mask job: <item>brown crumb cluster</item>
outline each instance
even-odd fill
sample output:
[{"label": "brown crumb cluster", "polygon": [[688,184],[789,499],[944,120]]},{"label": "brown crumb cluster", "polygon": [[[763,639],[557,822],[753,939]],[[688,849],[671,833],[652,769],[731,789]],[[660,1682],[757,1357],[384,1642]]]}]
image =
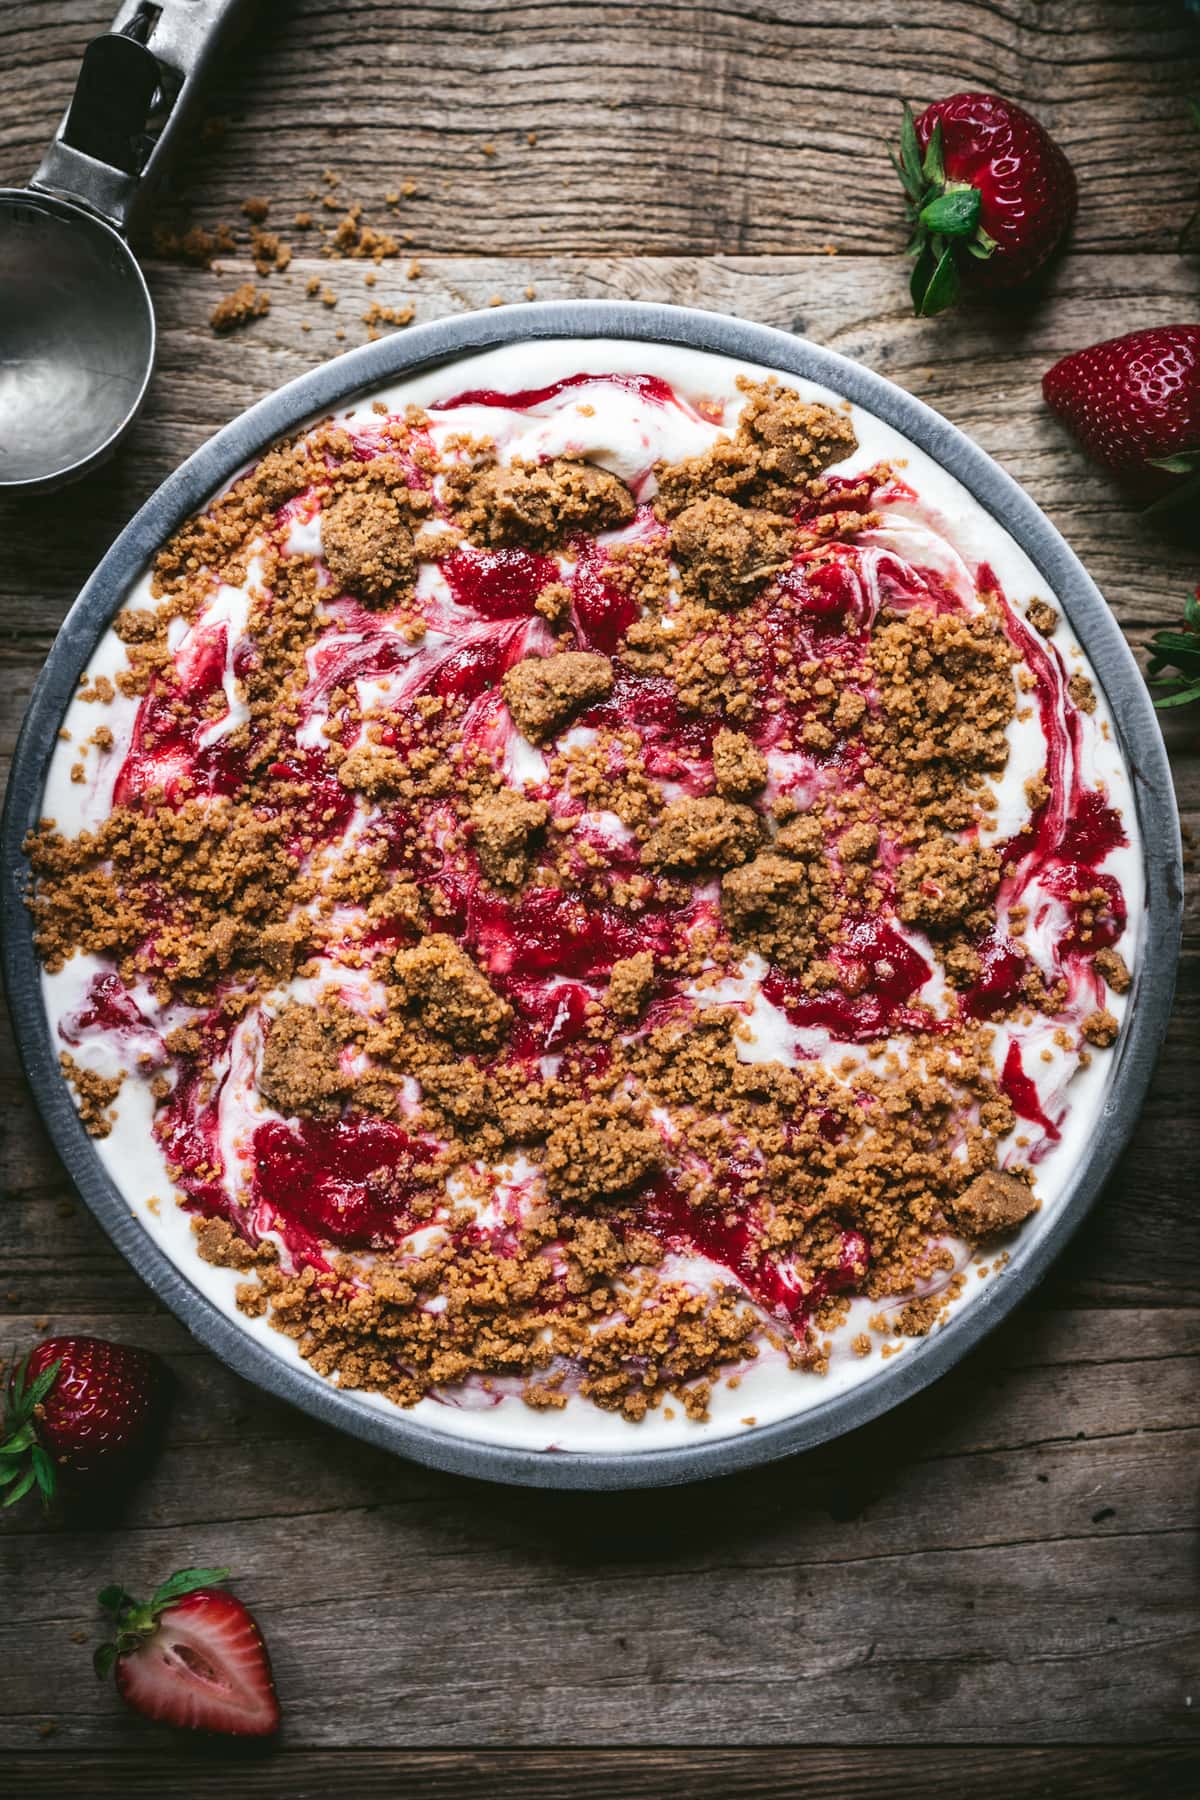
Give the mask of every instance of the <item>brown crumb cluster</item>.
[{"label": "brown crumb cluster", "polygon": [[621,1019],[635,1019],[654,988],[654,967],[652,954],[648,951],[640,951],[631,956],[620,959],[613,965],[607,989],[607,1005]]},{"label": "brown crumb cluster", "polygon": [[768,769],[766,758],[744,733],[721,728],[713,738],[713,758],[714,778],[718,793],[729,799],[744,799],[759,791],[766,784]]},{"label": "brown crumb cluster", "polygon": [[341,586],[373,604],[396,603],[410,591],[417,567],[411,526],[395,496],[381,486],[349,488],[337,496],[322,515],[322,551],[329,571]]},{"label": "brown crumb cluster", "polygon": [[498,887],[519,887],[528,876],[535,840],[548,823],[550,815],[546,802],[529,799],[506,785],[482,799],[473,810],[472,819],[475,829],[475,844],[481,865],[489,880]]},{"label": "brown crumb cluster", "polygon": [[606,1099],[571,1102],[561,1109],[546,1140],[544,1172],[547,1185],[554,1198],[569,1202],[593,1203],[610,1200],[636,1187],[661,1166],[666,1156],[662,1139],[624,1095]]},{"label": "brown crumb cluster", "polygon": [[1119,1031],[1119,1022],[1109,1010],[1101,1008],[1092,1012],[1082,1021],[1081,1030],[1083,1038],[1090,1044],[1104,1049],[1116,1042]]},{"label": "brown crumb cluster", "polygon": [[246,282],[241,284],[232,292],[217,302],[210,315],[210,325],[216,333],[226,333],[242,328],[256,318],[264,316],[270,311],[270,295],[262,290],[257,290],[252,282]]},{"label": "brown crumb cluster", "polygon": [[797,845],[797,855],[784,855],[768,849],[724,877],[721,890],[722,912],[732,932],[745,944],[784,969],[801,971],[809,964],[824,920],[833,901],[827,866],[818,853],[805,857],[804,848]]},{"label": "brown crumb cluster", "polygon": [[[337,173],[325,170],[322,187],[309,190],[307,205],[291,215],[290,226],[301,237],[303,252],[329,260],[347,259],[370,265],[362,280],[373,287],[381,265],[406,253],[414,232],[390,228],[417,193],[416,184],[408,180],[385,194],[388,226],[368,218],[365,203],[345,197]],[[240,204],[244,225],[155,224],[151,241],[156,256],[192,267],[222,273],[227,259],[247,258],[260,278],[285,276],[299,247],[268,222],[273,208],[268,195],[249,195]],[[247,284],[221,301],[209,316],[214,333],[227,334],[262,316],[269,309],[269,297]],[[362,315],[368,341],[380,336],[380,327],[403,328],[416,317],[413,305],[374,301]],[[310,280],[305,292],[331,308],[339,297],[318,279]],[[408,262],[406,279],[412,281],[421,275],[421,264],[415,257]],[[347,333],[339,326],[333,336],[342,340]],[[304,319],[300,330],[311,331],[311,323]]]},{"label": "brown crumb cluster", "polygon": [[[358,414],[276,447],[159,553],[152,605],[119,616],[127,666],[79,695],[101,711],[118,697],[139,706],[128,754],[108,727],[74,735],[81,783],[106,754],[124,757],[110,817],[72,840],[46,820],[30,840],[38,949],[51,970],[82,949],[106,959],[126,993],[143,986],[178,1022],[137,1065],[157,1106],[156,1128],[204,1259],[238,1273],[237,1304],[288,1336],[317,1371],[408,1405],[467,1383],[553,1412],[575,1393],[635,1420],[666,1400],[703,1419],[714,1383],[768,1352],[820,1373],[854,1294],[868,1297],[900,1338],[931,1331],[962,1287],[947,1234],[976,1243],[1017,1228],[1037,1204],[1028,1170],[997,1171],[998,1144],[1021,1124],[992,1060],[994,1019],[1054,1014],[1063,997],[1030,973],[995,1010],[933,1018],[914,977],[893,1001],[915,933],[960,994],[977,984],[1008,862],[982,839],[1022,689],[999,598],[983,593],[973,612],[917,602],[866,618],[842,576],[846,552],[877,520],[886,467],[835,483],[825,472],[855,447],[849,418],[770,383],[746,383],[738,426],[702,456],[660,467],[629,535],[635,496],[611,473],[576,458],[500,465],[494,444],[461,438],[434,452],[425,415]],[[862,1052],[843,1066],[753,1059],[737,980],[750,955],[764,959],[771,1002],[802,1031],[831,1019]],[[231,1197],[213,1124],[225,1068],[249,1055],[263,1118],[250,1199]],[[1069,901],[1096,944],[1088,995],[1126,992],[1131,974],[1105,939],[1111,896],[1097,884]],[[232,663],[203,638],[206,609],[222,583],[249,588],[249,621]],[[330,253],[376,259],[392,251],[327,183]],[[121,1088],[63,1055],[87,1130],[107,1132]],[[491,613],[455,588],[465,556],[516,582]],[[1074,1023],[1070,1047],[1110,1045],[1118,1020],[1100,1004]],[[730,1274],[707,1288],[679,1277],[676,1258],[701,1254]],[[257,197],[244,207],[265,260],[282,267]],[[295,522],[319,524],[319,555],[291,548]],[[455,640],[437,609],[448,591],[470,626]],[[253,1223],[273,1206],[281,1221],[278,1245]],[[440,566],[436,601],[427,601],[423,564]],[[1053,609],[1035,602],[1029,622],[1051,632]]]},{"label": "brown crumb cluster", "polygon": [[463,529],[475,541],[499,546],[520,545],[544,549],[560,542],[572,532],[594,532],[626,524],[634,512],[634,500],[625,485],[609,471],[589,463],[559,458],[543,464],[514,463],[485,469],[482,473],[452,471],[448,491],[457,502],[456,515]]},{"label": "brown crumb cluster", "polygon": [[109,1135],[115,1118],[114,1106],[124,1081],[124,1075],[109,1078],[82,1066],[67,1052],[61,1052],[59,1061],[62,1072],[74,1090],[80,1117],[88,1134],[94,1138],[102,1138]]},{"label": "brown crumb cluster", "polygon": [[565,650],[545,657],[530,657],[507,671],[502,680],[503,694],[519,731],[533,743],[541,743],[556,735],[572,716],[590,703],[604,698],[612,690],[613,674],[610,659],[598,653]]},{"label": "brown crumb cluster", "polygon": [[758,847],[762,837],[762,825],[758,814],[752,808],[713,796],[683,798],[666,806],[657,827],[642,850],[642,861],[657,868],[681,870],[726,869],[747,861]]},{"label": "brown crumb cluster", "polygon": [[492,990],[485,977],[452,938],[440,933],[398,953],[394,963],[399,999],[416,1012],[423,1024],[463,1048],[493,1043],[500,1037],[511,1019],[511,1008]]},{"label": "brown crumb cluster", "polygon": [[258,1075],[258,1089],[264,1098],[286,1116],[300,1114],[316,1117],[338,1112],[352,1085],[341,1066],[339,1037],[335,1029],[310,1006],[292,1005],[285,1008],[269,1025]]},{"label": "brown crumb cluster", "polygon": [[704,604],[727,608],[743,606],[772,575],[789,566],[794,530],[790,519],[754,508],[742,507],[718,494],[692,503],[672,520],[671,546],[685,592]]},{"label": "brown crumb cluster", "polygon": [[986,1239],[1015,1228],[1033,1211],[1037,1203],[1031,1188],[1017,1177],[996,1171],[985,1171],[974,1179],[956,1200],[953,1209],[954,1221],[965,1236],[972,1240]]}]

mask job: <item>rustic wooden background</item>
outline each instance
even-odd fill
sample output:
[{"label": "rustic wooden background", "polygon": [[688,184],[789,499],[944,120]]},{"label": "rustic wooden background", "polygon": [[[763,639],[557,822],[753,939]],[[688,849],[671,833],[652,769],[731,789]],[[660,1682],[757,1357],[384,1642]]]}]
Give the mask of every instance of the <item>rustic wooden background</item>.
[{"label": "rustic wooden background", "polygon": [[[0,1213],[0,1349],[52,1329],[109,1332],[162,1350],[179,1377],[180,1397],[156,1471],[116,1515],[45,1524],[31,1507],[3,1519],[2,1768],[12,1792],[267,1792],[506,1796],[775,1795],[1183,1795],[1200,1787],[1196,1533],[1200,1311],[1200,920],[1194,883],[1175,1025],[1133,1147],[1096,1213],[1036,1297],[948,1380],[888,1419],[805,1458],[698,1489],[598,1499],[519,1492],[439,1477],[336,1437],[234,1379],[155,1306],[77,1203],[39,1128],[7,1036],[2,1071],[6,1197]],[[281,381],[366,338],[370,299],[430,317],[502,300],[607,295],[686,301],[805,332],[895,378],[962,425],[1026,485],[1084,557],[1135,644],[1178,615],[1200,556],[1152,535],[1070,446],[1040,406],[1038,377],[1060,353],[1121,329],[1196,317],[1197,266],[1173,247],[1200,189],[1200,146],[1184,98],[1200,89],[1200,20],[1151,0],[928,0],[918,10],[838,1],[411,0],[268,4],[212,97],[213,126],[189,152],[164,218],[241,225],[241,200],[264,194],[296,260],[268,282],[271,314],[224,341],[207,329],[210,307],[250,271],[244,257],[217,274],[150,259],[163,351],[149,406],[115,464],[66,496],[0,507],[0,735],[9,753],[34,675],[82,578],[135,507],[214,428]],[[1039,297],[924,324],[909,318],[897,198],[884,154],[903,93],[919,103],[964,86],[995,88],[1034,107],[1075,161],[1082,198],[1074,245]],[[230,1563],[269,1636],[286,1713],[281,1746],[265,1761],[227,1758],[154,1735],[89,1675],[95,1589],[117,1575],[136,1590],[186,1563]],[[104,0],[12,0],[0,9],[0,180],[25,180],[67,99],[81,45],[109,20]],[[372,222],[405,233],[420,266],[324,261],[290,222],[329,170]],[[1175,716],[1168,729],[1185,818],[1200,809],[1198,721]],[[304,292],[314,272],[338,299],[331,308]]]}]

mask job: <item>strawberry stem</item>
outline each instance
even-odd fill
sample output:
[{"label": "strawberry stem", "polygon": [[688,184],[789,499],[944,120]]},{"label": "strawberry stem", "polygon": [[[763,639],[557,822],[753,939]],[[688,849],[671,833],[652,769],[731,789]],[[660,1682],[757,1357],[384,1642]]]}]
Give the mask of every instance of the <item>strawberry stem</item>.
[{"label": "strawberry stem", "polygon": [[969,237],[977,228],[981,207],[981,196],[977,189],[967,186],[957,186],[948,189],[923,206],[918,219],[931,233],[939,233],[947,237]]},{"label": "strawberry stem", "polygon": [[906,195],[906,216],[913,230],[906,252],[917,259],[909,287],[917,317],[930,317],[945,310],[958,299],[961,284],[955,247],[960,247],[977,260],[987,260],[997,245],[981,225],[982,195],[972,184],[949,180],[946,175],[941,120],[936,122],[922,155],[912,107],[904,102],[898,152],[889,153]]},{"label": "strawberry stem", "polygon": [[147,1603],[139,1603],[118,1583],[101,1590],[97,1597],[100,1608],[114,1617],[114,1635],[112,1640],[97,1647],[93,1657],[93,1664],[98,1677],[103,1679],[110,1673],[119,1657],[134,1651],[156,1634],[160,1614],[176,1601],[188,1594],[225,1582],[231,1574],[230,1568],[188,1568],[176,1572],[156,1589]]}]

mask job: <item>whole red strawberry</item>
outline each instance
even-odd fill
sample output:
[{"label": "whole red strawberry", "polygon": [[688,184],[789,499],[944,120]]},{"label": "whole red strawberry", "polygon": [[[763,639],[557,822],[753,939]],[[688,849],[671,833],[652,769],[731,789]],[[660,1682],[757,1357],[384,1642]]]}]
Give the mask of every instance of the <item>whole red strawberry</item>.
[{"label": "whole red strawberry", "polygon": [[1093,459],[1144,499],[1174,499],[1178,491],[1189,488],[1200,465],[1200,325],[1156,326],[1102,342],[1064,357],[1043,376],[1043,396]]},{"label": "whole red strawberry", "polygon": [[242,1602],[215,1584],[228,1579],[229,1569],[185,1569],[168,1578],[143,1606],[119,1586],[105,1588],[98,1603],[115,1617],[114,1640],[97,1647],[93,1664],[101,1680],[115,1669],[118,1691],[133,1711],[178,1728],[240,1736],[266,1736],[278,1729],[280,1711],[266,1647],[259,1626]]},{"label": "whole red strawberry", "polygon": [[144,1349],[91,1337],[54,1337],[41,1342],[14,1371],[10,1379],[4,1441],[0,1445],[0,1486],[7,1486],[4,1505],[11,1505],[36,1485],[47,1502],[54,1495],[61,1474],[77,1486],[98,1485],[128,1475],[144,1451],[158,1421],[166,1387],[166,1373],[158,1358]]},{"label": "whole red strawberry", "polygon": [[1077,196],[1075,176],[1066,156],[1037,120],[1016,104],[986,93],[961,93],[931,105],[916,119],[905,105],[899,155],[892,157],[907,195],[907,215],[914,229],[909,251],[918,257],[910,286],[917,316],[930,316],[955,303],[963,280],[974,286],[999,289],[1020,286],[1046,262],[1066,234],[1074,216]]}]

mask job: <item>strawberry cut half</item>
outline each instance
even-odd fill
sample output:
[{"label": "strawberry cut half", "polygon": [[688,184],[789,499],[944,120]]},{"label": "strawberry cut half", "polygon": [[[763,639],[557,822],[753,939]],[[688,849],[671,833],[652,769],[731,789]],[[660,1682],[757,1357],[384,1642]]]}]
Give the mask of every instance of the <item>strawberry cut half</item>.
[{"label": "strawberry cut half", "polygon": [[146,1717],[179,1729],[237,1737],[266,1737],[277,1731],[281,1717],[267,1649],[257,1622],[241,1601],[218,1585],[231,1573],[226,1569],[186,1569],[171,1576],[143,1606],[118,1586],[103,1589],[98,1602],[115,1617],[115,1639],[98,1647],[93,1663],[101,1679],[115,1671],[117,1690],[130,1708]]}]

